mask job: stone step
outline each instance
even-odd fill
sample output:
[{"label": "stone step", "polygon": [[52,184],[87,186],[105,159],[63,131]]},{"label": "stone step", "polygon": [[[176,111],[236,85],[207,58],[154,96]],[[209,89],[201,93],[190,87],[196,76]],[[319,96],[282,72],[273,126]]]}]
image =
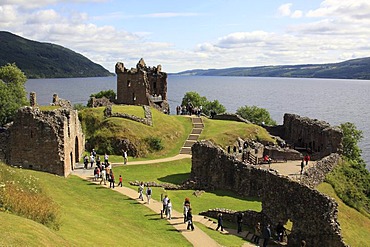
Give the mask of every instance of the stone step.
[{"label": "stone step", "polygon": [[190,134],[188,138],[188,140],[198,140],[199,136],[199,134]]},{"label": "stone step", "polygon": [[203,129],[201,128],[196,128],[198,129],[193,128],[191,134],[199,134],[197,135],[201,134],[201,133]]},{"label": "stone step", "polygon": [[193,128],[199,128],[203,129],[204,127],[205,126],[201,123],[195,123],[194,125],[193,123]]},{"label": "stone step", "polygon": [[180,154],[192,154],[191,149],[191,147],[184,147],[180,150]]},{"label": "stone step", "polygon": [[192,118],[193,125],[195,123],[203,123],[201,118]]},{"label": "stone step", "polygon": [[190,147],[197,141],[193,140],[186,140],[184,145],[182,146],[185,147]]}]

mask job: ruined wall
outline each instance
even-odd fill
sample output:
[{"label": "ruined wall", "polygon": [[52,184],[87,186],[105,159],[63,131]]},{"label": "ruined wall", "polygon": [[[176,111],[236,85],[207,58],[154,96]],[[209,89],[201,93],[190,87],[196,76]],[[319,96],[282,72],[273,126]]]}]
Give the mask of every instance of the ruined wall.
[{"label": "ruined wall", "polygon": [[78,116],[77,111],[65,108],[61,108],[51,111],[40,111],[39,108],[23,107],[17,113],[13,125],[8,129],[9,133],[7,163],[16,166],[21,166],[26,168],[53,173],[62,176],[67,176],[74,169],[74,165],[82,155],[84,148],[84,137]]},{"label": "ruined wall", "polygon": [[342,153],[342,141],[343,135],[341,131],[338,127],[334,127],[327,123],[326,122],[299,116],[294,114],[290,114],[286,113],[284,116],[284,139],[286,139],[288,143],[292,143],[296,146],[312,150],[313,153],[312,156],[313,159],[319,159],[331,154],[332,153]]},{"label": "ruined wall", "polygon": [[168,112],[169,108],[167,100],[167,74],[161,71],[161,66],[153,67],[147,67],[143,59],[141,59],[135,68],[129,69],[125,68],[123,63],[116,63],[117,85],[117,103],[121,104],[138,105],[149,105],[157,108],[160,110]]},{"label": "ruined wall", "polygon": [[227,120],[241,122],[248,123],[248,124],[251,122],[243,118],[236,114],[228,113],[224,113],[222,114],[218,114],[214,116],[213,115],[213,119],[220,120]]},{"label": "ruined wall", "polygon": [[262,213],[274,227],[279,221],[286,222],[289,218],[293,223],[293,227],[288,239],[288,246],[298,246],[302,239],[306,240],[308,246],[345,246],[341,237],[339,224],[337,221],[337,204],[334,200],[303,184],[298,183],[287,178],[243,163],[224,153],[222,149],[215,146],[209,142],[198,142],[192,146],[192,162],[191,179],[197,182],[200,188],[209,189],[225,189],[233,191],[242,196],[258,196],[262,202]]}]

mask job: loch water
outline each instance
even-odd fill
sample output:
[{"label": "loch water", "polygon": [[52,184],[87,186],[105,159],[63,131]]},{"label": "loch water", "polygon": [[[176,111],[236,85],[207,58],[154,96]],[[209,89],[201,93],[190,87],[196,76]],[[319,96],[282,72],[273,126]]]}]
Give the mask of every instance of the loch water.
[{"label": "loch water", "polygon": [[[170,76],[168,78],[168,98],[172,114],[175,113],[176,106],[180,104],[185,92],[195,91],[209,100],[217,100],[226,107],[228,112],[234,113],[238,107],[246,105],[250,106],[254,105],[265,108],[269,111],[273,119],[281,125],[284,113],[293,113],[311,118],[322,120],[334,125],[338,125],[345,122],[353,122],[363,133],[364,137],[360,145],[363,152],[363,157],[367,164],[367,168],[370,170],[370,80],[320,79],[288,78],[242,77],[204,76]],[[74,104],[79,103],[86,104],[91,94],[104,90],[112,89],[116,92],[116,77],[97,77],[93,78],[34,79],[27,80],[26,89],[28,93],[34,91],[37,95],[37,102],[41,105],[49,104],[54,93],[58,94],[60,98],[67,99]]]}]

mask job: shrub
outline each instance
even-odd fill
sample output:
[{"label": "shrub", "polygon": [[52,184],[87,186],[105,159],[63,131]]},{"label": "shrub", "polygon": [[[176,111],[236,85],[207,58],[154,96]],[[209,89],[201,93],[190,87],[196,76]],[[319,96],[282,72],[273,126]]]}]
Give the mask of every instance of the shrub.
[{"label": "shrub", "polygon": [[148,145],[150,150],[153,151],[159,151],[163,149],[164,147],[162,143],[162,140],[158,137],[149,137],[145,138],[145,141]]},{"label": "shrub", "polygon": [[197,92],[186,92],[184,96],[181,104],[186,106],[190,101],[194,107],[198,107],[202,106],[203,110],[203,114],[210,115],[211,111],[216,112],[214,113],[218,114],[226,112],[226,109],[218,100],[210,101],[205,97],[204,96],[200,96]]}]

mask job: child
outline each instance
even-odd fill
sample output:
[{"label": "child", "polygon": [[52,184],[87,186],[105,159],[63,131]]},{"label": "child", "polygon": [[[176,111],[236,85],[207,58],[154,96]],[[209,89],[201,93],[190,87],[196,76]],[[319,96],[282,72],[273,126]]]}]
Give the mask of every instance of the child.
[{"label": "child", "polygon": [[122,187],[122,177],[123,176],[119,175],[119,182],[117,186],[117,187],[120,186]]}]

